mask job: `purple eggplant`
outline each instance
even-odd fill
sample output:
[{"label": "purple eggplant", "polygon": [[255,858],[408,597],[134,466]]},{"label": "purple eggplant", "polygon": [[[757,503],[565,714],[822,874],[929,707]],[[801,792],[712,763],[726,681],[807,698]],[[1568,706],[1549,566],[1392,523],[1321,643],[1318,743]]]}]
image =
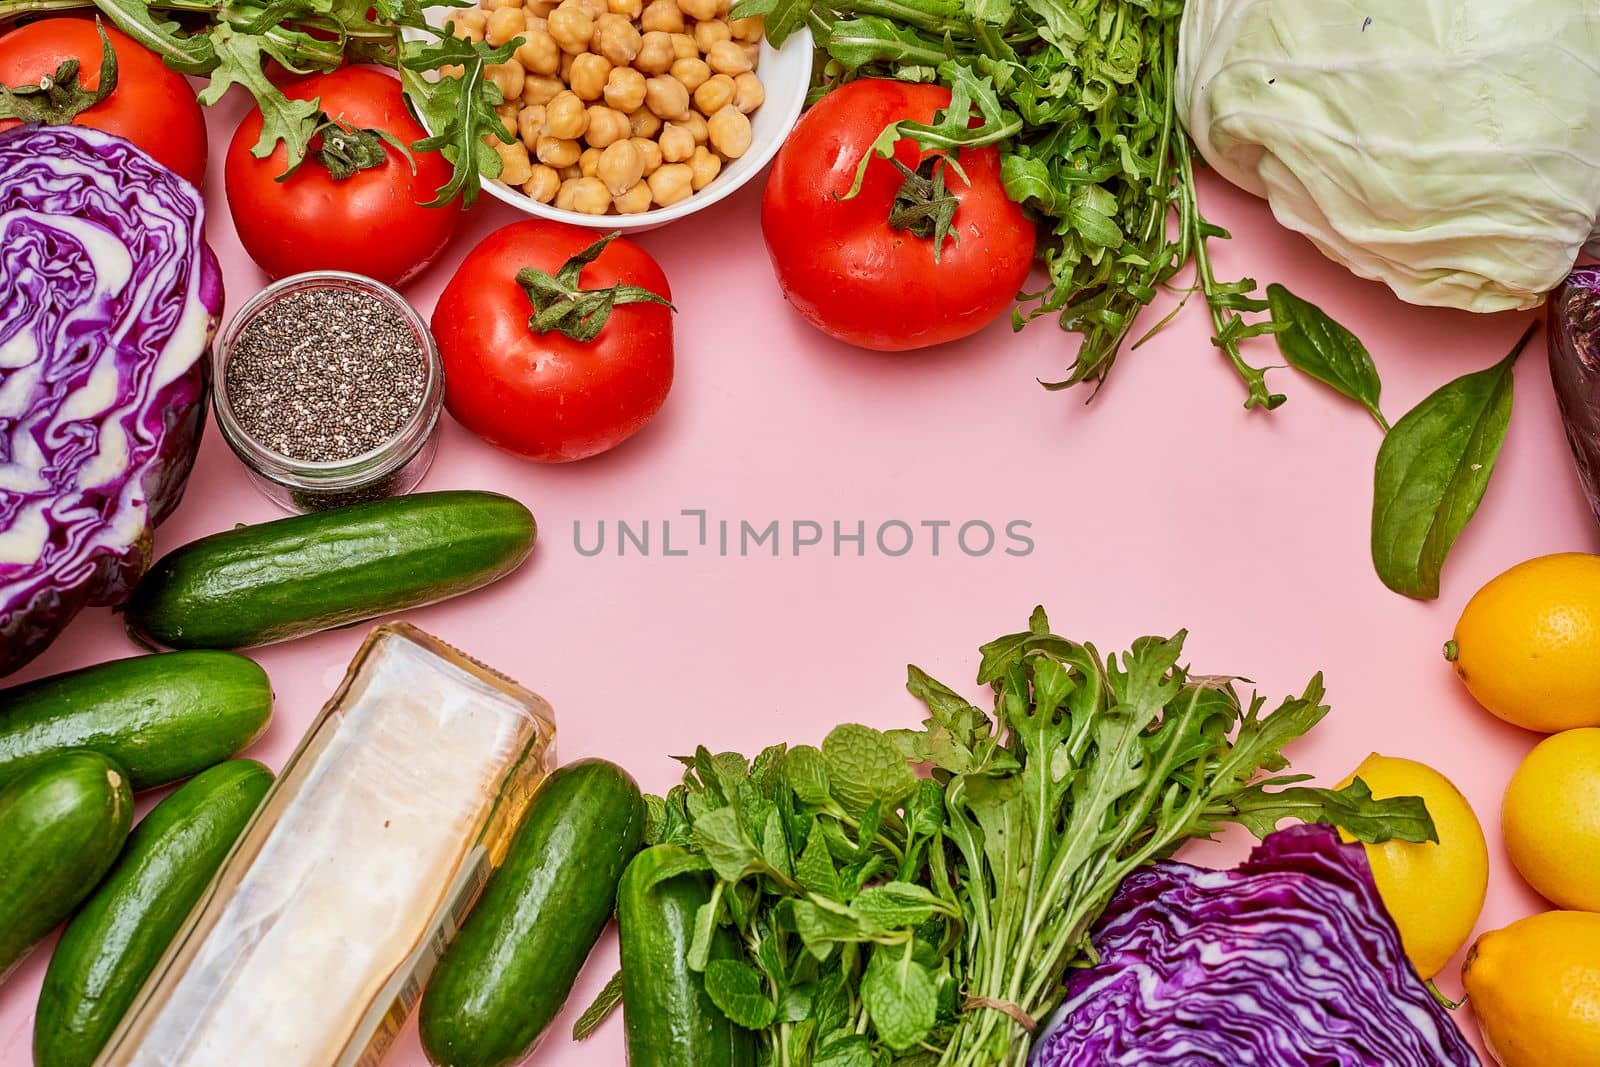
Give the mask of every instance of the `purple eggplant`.
[{"label": "purple eggplant", "polygon": [[1549,300],[1549,327],[1547,333],[1551,374],[1566,431],[1590,508],[1600,522],[1600,266],[1585,266],[1575,269]]}]

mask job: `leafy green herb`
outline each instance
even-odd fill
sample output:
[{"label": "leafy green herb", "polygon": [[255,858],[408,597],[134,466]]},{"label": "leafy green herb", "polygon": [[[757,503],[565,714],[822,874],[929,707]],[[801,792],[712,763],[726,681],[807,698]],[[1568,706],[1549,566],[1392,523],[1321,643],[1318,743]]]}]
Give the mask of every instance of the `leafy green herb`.
[{"label": "leafy green herb", "polygon": [[[1088,930],[1127,873],[1233,821],[1264,835],[1284,819],[1333,822],[1363,840],[1432,840],[1434,829],[1419,798],[1375,800],[1362,781],[1340,790],[1312,788],[1287,773],[1283,749],[1327,714],[1320,678],[1270,712],[1259,696],[1243,702],[1230,681],[1191,674],[1179,664],[1184,636],[1142,639],[1122,656],[1103,658],[1093,647],[1054,636],[1041,609],[1026,629],[983,646],[978,681],[994,688],[994,711],[986,712],[913,666],[906,684],[928,709],[921,729],[883,732],[857,723],[836,727],[818,748],[773,746],[753,759],[701,749],[684,758],[685,779],[665,797],[650,798],[650,840],[680,848],[679,870],[696,863],[717,875],[713,899],[699,914],[689,964],[703,973],[708,994],[730,1018],[762,1036],[761,1064],[771,1067],[1022,1067],[1028,1029],[1058,1002],[1063,973],[1086,955]],[[744,947],[744,960],[709,960],[706,950],[717,927],[728,927]]]},{"label": "leafy green herb", "polygon": [[[321,128],[320,102],[287,99],[265,72],[268,60],[299,74],[331,71],[347,60],[383,64],[399,70],[405,92],[431,135],[410,146],[415,151],[439,150],[455,166],[451,179],[438,191],[432,206],[444,205],[459,195],[469,204],[477,195],[480,179],[500,174],[500,159],[485,137],[510,138],[493,112],[501,93],[484,75],[486,65],[507,61],[521,38],[496,47],[459,38],[428,23],[420,0],[46,0],[0,0],[0,24],[47,6],[52,11],[96,7],[118,27],[182,73],[210,79],[197,96],[202,104],[215,104],[235,85],[250,93],[263,114],[263,132],[251,152],[264,158],[283,143],[289,171],[300,165]],[[465,6],[464,0],[444,0],[445,6]]]},{"label": "leafy green herb", "polygon": [[1376,463],[1371,548],[1375,570],[1391,590],[1419,599],[1437,598],[1442,565],[1455,540],[1476,511],[1493,472],[1513,407],[1513,365],[1537,328],[1536,322],[1527,329],[1506,358],[1488,369],[1463,376],[1438,389],[1399,420],[1385,438]]},{"label": "leafy green herb", "polygon": [[1268,285],[1267,294],[1272,319],[1282,327],[1275,335],[1279,349],[1290,366],[1327,385],[1340,394],[1363,405],[1385,432],[1390,428],[1379,406],[1381,382],[1369,352],[1355,335],[1316,306],[1298,297],[1280,284]]},{"label": "leafy green herb", "polygon": [[619,971],[613,974],[596,998],[574,1023],[572,1036],[575,1041],[583,1041],[593,1034],[617,1006],[621,1004],[623,993],[622,975]]}]

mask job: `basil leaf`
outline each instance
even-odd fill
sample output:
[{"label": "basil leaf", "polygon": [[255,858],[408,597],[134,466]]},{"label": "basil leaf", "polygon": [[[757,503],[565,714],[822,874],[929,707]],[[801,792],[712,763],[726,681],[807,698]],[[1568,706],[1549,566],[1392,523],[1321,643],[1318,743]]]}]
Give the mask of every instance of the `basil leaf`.
[{"label": "basil leaf", "polygon": [[1532,324],[1506,358],[1488,369],[1460,377],[1430,395],[1396,423],[1380,449],[1376,463],[1371,549],[1375,570],[1390,590],[1419,599],[1436,599],[1443,562],[1455,540],[1478,507],[1496,463],[1513,407],[1513,364],[1537,327]]},{"label": "basil leaf", "polygon": [[1362,404],[1386,432],[1390,428],[1379,407],[1381,381],[1369,352],[1357,337],[1315,305],[1296,296],[1280,284],[1270,284],[1266,289],[1272,321],[1283,328],[1274,334],[1280,351],[1289,365],[1346,397]]}]

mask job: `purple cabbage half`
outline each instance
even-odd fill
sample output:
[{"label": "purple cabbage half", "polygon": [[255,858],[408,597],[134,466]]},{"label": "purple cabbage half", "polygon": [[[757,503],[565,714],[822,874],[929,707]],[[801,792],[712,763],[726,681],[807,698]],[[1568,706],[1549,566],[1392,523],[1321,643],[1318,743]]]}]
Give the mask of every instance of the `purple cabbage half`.
[{"label": "purple cabbage half", "polygon": [[126,141],[94,130],[65,125],[19,128],[0,135],[0,450],[0,674],[9,673],[42,651],[84,605],[118,602],[150,562],[153,530],[177,505],[194,459],[203,425],[209,370],[208,349],[222,306],[221,274],[203,238],[203,203],[193,187]]},{"label": "purple cabbage half", "polygon": [[1069,976],[1064,1003],[1035,1040],[1029,1067],[1476,1067],[1478,1059],[1411,967],[1380,898],[1361,846],[1342,843],[1328,827],[1306,825],[1272,833],[1236,871],[1214,871],[1168,860],[1127,877],[1091,936],[1100,962]]},{"label": "purple cabbage half", "polygon": [[1600,267],[1588,266],[1576,268],[1549,300],[1548,344],[1551,374],[1567,435],[1575,459],[1586,498],[1596,518],[1600,521]]}]

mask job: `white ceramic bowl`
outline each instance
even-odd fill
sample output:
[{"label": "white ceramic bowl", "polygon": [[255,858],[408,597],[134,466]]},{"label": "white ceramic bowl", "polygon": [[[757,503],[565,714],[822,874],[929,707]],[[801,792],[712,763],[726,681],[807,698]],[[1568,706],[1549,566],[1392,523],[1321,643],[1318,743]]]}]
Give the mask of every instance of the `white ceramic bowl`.
[{"label": "white ceramic bowl", "polygon": [[[725,198],[758,174],[772,159],[798,120],[811,80],[814,46],[810,31],[803,27],[796,30],[779,50],[763,39],[757,71],[765,90],[765,103],[751,115],[752,143],[746,154],[723,167],[716,179],[700,191],[675,204],[635,214],[592,215],[564,210],[533,200],[518,189],[496,180],[482,179],[481,186],[486,193],[526,214],[604,231],[641,232],[682,219]],[[428,8],[427,14],[431,23],[442,26],[445,15],[460,8],[441,6]]]}]

